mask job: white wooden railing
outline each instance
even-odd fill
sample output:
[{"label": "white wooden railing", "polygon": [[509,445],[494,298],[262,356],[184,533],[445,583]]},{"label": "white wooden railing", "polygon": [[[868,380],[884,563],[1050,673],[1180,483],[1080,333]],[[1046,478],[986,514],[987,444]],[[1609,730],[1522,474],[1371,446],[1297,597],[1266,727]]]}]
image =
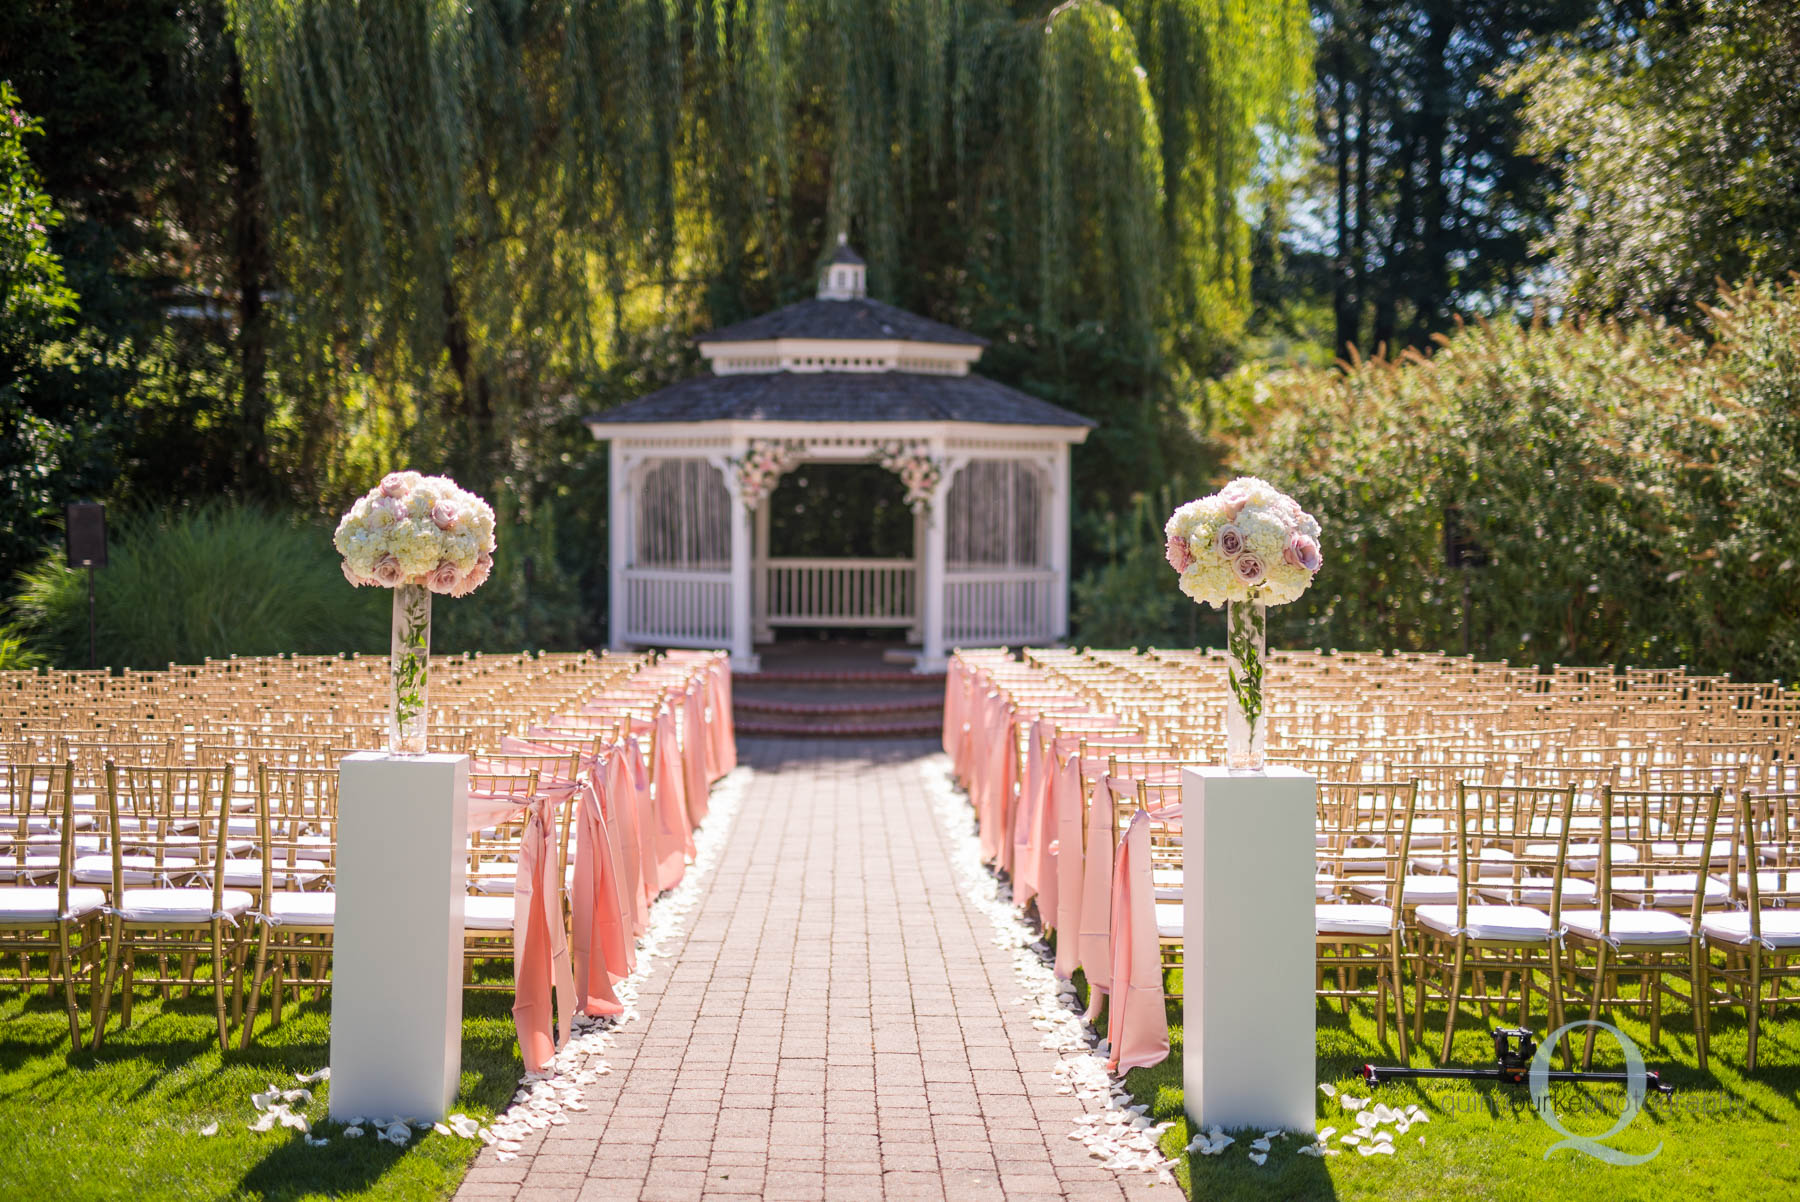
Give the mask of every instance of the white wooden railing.
[{"label": "white wooden railing", "polygon": [[731,638],[730,621],[731,578],[729,571],[697,571],[632,567],[624,570],[625,595],[623,600],[626,642],[711,647],[728,646]]},{"label": "white wooden railing", "polygon": [[760,597],[762,625],[863,627],[912,626],[918,619],[917,562],[909,559],[784,559],[768,559],[764,564]]},{"label": "white wooden railing", "polygon": [[1049,642],[1056,636],[1053,617],[1058,578],[1054,571],[1038,569],[988,571],[951,571],[946,576],[944,638],[947,646],[991,646]]}]

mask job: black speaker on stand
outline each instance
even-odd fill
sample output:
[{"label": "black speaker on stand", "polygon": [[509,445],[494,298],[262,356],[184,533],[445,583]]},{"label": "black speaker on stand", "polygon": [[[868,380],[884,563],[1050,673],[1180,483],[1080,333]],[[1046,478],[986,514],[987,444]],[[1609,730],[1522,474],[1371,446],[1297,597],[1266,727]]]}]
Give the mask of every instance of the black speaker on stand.
[{"label": "black speaker on stand", "polygon": [[94,570],[107,564],[107,533],[104,504],[90,502],[68,503],[65,513],[67,564],[70,568],[86,568],[88,573],[90,652],[90,670],[97,667]]}]

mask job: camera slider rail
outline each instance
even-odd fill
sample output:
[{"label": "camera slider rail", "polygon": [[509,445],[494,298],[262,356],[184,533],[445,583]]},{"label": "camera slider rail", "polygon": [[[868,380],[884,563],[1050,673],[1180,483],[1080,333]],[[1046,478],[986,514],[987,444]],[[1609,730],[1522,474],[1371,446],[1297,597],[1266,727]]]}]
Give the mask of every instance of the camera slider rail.
[{"label": "camera slider rail", "polygon": [[[1420,1068],[1364,1064],[1360,1074],[1370,1087],[1389,1081],[1426,1078],[1439,1079],[1490,1080],[1512,1085],[1526,1085],[1538,1046],[1530,1030],[1523,1028],[1496,1027],[1492,1029],[1496,1062],[1493,1068]],[[1557,1070],[1546,1073],[1549,1081],[1629,1084],[1633,1075],[1623,1072]],[[1663,1082],[1657,1071],[1645,1069],[1643,1076],[1647,1089],[1666,1096],[1674,1094],[1674,1086]]]}]

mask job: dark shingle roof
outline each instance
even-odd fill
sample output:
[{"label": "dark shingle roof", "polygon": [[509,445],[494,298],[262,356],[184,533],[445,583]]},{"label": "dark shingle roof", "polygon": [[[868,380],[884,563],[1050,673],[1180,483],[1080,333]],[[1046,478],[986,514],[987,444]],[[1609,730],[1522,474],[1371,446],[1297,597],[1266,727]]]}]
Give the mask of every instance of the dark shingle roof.
[{"label": "dark shingle roof", "polygon": [[850,247],[845,240],[841,239],[828,261],[828,265],[846,264],[855,265],[865,265],[865,261]]},{"label": "dark shingle roof", "polygon": [[739,342],[762,341],[785,337],[842,340],[897,340],[956,345],[987,346],[987,340],[945,324],[906,311],[880,301],[863,298],[843,300],[813,299],[801,301],[739,323],[696,335],[695,342]]},{"label": "dark shingle roof", "polygon": [[812,422],[892,422],[937,421],[1092,428],[1093,421],[994,381],[976,375],[950,376],[900,372],[776,372],[697,376],[586,419],[596,423],[683,423],[747,419]]}]

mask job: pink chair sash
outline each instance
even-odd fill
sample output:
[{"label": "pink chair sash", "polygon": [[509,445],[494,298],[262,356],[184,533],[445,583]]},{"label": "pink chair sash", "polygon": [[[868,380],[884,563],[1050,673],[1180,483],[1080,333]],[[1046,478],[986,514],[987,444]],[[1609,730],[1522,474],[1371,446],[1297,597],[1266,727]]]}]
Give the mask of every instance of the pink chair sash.
[{"label": "pink chair sash", "polygon": [[676,886],[684,876],[686,856],[692,853],[691,831],[688,826],[685,802],[682,795],[683,777],[675,712],[666,706],[656,717],[653,734],[652,795],[656,813],[654,828],[657,872],[655,879],[658,893]]},{"label": "pink chair sash", "polygon": [[715,780],[737,767],[737,757],[732,710],[731,675],[729,660],[722,657],[715,661],[709,672],[711,722],[709,728],[712,756],[710,770]]},{"label": "pink chair sash", "polygon": [[1118,1072],[1154,1065],[1166,1058],[1170,1050],[1155,911],[1150,852],[1150,815],[1140,810],[1133,818],[1121,840],[1113,870],[1110,993],[1108,1008],[1109,1069]]},{"label": "pink chair sash", "polygon": [[[1107,779],[1097,782],[1088,806],[1088,828],[1080,918],[1080,933],[1077,952],[1078,961],[1094,994],[1108,991],[1112,987],[1110,933],[1112,896],[1113,836],[1113,815],[1112,794]],[[1095,999],[1090,998],[1089,1016],[1099,1013]]]},{"label": "pink chair sash", "polygon": [[1053,753],[1056,766],[1052,784],[1049,808],[1054,811],[1057,848],[1055,859],[1056,896],[1053,909],[1057,933],[1055,971],[1062,979],[1071,979],[1077,967],[1082,903],[1084,890],[1083,803],[1081,788],[1081,763],[1078,738],[1065,736],[1057,738]]},{"label": "pink chair sash", "polygon": [[708,813],[707,798],[711,779],[706,764],[709,748],[705,730],[705,702],[700,682],[696,681],[687,690],[681,706],[681,736],[684,792],[689,828],[703,822]]},{"label": "pink chair sash", "polygon": [[573,973],[583,1013],[593,1016],[620,1014],[624,1009],[612,987],[613,981],[630,975],[635,965],[635,946],[626,926],[623,874],[617,847],[605,821],[599,786],[591,775],[584,779],[577,801],[578,840],[571,903],[573,935]]},{"label": "pink chair sash", "polygon": [[[1026,738],[1025,771],[1012,822],[1013,901],[1022,909],[1039,893],[1039,863],[1035,851],[1035,837],[1038,832],[1038,815],[1046,806],[1049,777],[1047,743],[1052,727],[1041,717],[1031,722]],[[1040,914],[1046,913],[1040,904]]]}]

